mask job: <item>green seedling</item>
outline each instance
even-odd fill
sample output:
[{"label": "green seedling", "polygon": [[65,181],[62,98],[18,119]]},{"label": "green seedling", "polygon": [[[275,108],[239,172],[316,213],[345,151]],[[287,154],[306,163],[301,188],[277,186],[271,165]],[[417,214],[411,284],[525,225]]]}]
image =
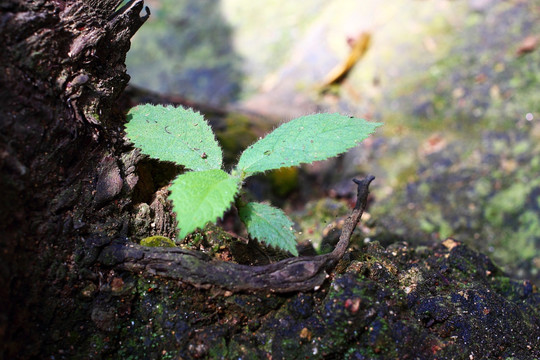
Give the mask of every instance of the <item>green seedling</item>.
[{"label": "green seedling", "polygon": [[170,106],[139,105],[129,110],[126,128],[127,137],[145,154],[157,159],[182,165],[190,171],[175,177],[170,188],[170,194],[179,229],[179,238],[183,238],[197,229],[217,220],[236,201],[239,215],[246,227],[250,237],[297,255],[296,241],[292,227],[293,223],[281,210],[266,204],[253,202],[245,203],[238,199],[241,186],[249,176],[271,170],[324,160],[342,153],[355,146],[374,132],[381,123],[371,123],[361,119],[335,114],[317,114],[304,116],[283,124],[266,136],[247,148],[241,155],[237,164],[229,174],[222,169],[223,153],[211,128],[202,115],[190,109]]}]

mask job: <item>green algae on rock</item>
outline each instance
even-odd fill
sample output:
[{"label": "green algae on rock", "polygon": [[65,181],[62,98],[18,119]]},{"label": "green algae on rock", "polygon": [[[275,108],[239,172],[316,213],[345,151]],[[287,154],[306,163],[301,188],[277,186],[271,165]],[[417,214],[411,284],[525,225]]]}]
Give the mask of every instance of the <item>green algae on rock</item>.
[{"label": "green algae on rock", "polygon": [[450,240],[435,247],[425,247],[418,251],[404,243],[397,243],[385,249],[377,243],[369,243],[360,251],[350,252],[320,290],[286,295],[261,293],[217,294],[183,285],[175,281],[124,274],[123,284],[133,290],[119,295],[103,288],[100,299],[118,309],[118,316],[107,334],[108,340],[97,337],[79,337],[77,349],[92,349],[93,358],[207,358],[222,358],[325,359],[329,358],[374,359],[402,358],[445,359],[467,359],[471,356],[490,358],[534,358],[540,356],[540,350],[536,346],[540,337],[540,295],[532,283],[511,280],[485,256],[458,242]]},{"label": "green algae on rock", "polygon": [[175,247],[176,245],[172,240],[166,237],[162,236],[159,236],[155,235],[157,236],[152,236],[144,238],[140,242],[141,245],[151,247]]}]

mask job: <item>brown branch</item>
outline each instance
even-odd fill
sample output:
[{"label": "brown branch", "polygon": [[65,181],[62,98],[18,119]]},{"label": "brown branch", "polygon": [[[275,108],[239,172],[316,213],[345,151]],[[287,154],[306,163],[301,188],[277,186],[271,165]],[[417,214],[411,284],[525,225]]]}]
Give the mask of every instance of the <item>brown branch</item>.
[{"label": "brown branch", "polygon": [[297,291],[308,291],[321,286],[327,276],[327,271],[331,270],[346,252],[352,234],[361,217],[366,205],[369,192],[369,186],[374,177],[369,175],[362,180],[352,180],[358,185],[357,202],[352,214],[348,217],[343,227],[339,241],[332,253],[321,255],[289,258],[272,264],[261,266],[250,266],[216,260],[203,253],[176,248],[151,248],[131,243],[127,244],[114,243],[104,248],[100,255],[99,260],[102,264],[129,271],[154,275],[177,280],[202,288],[208,288],[215,287],[235,292],[242,291],[258,291],[262,290],[282,293]]}]

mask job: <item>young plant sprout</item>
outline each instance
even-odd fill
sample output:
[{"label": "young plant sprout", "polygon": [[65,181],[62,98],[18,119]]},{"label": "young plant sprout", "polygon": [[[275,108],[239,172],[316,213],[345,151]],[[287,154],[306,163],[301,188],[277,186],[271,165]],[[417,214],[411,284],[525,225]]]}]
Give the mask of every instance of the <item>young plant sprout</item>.
[{"label": "young plant sprout", "polygon": [[[183,166],[190,171],[175,177],[170,188],[170,197],[178,223],[180,239],[220,218],[235,200],[245,179],[252,175],[270,170],[323,160],[345,152],[357,145],[375,131],[381,123],[371,123],[362,119],[335,114],[317,114],[304,116],[285,123],[246,149],[241,155],[237,164],[229,174],[223,170],[223,153],[210,126],[201,114],[190,109],[171,106],[138,105],[129,111],[126,127],[127,136],[141,152],[161,161],[170,161]],[[266,204],[254,202],[244,203],[237,200],[238,213],[251,237],[267,244],[287,251],[296,256],[296,240],[292,229],[293,223],[281,210]]]}]

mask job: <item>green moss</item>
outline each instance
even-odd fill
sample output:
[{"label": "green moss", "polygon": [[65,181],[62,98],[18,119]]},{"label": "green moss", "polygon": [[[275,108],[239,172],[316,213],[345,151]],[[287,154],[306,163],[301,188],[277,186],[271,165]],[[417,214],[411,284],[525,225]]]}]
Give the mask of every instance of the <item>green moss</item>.
[{"label": "green moss", "polygon": [[221,341],[217,344],[210,348],[208,352],[211,359],[227,359],[228,357],[228,347],[225,338],[221,338]]},{"label": "green moss", "polygon": [[436,228],[437,228],[435,224],[434,224],[424,217],[423,217],[419,219],[419,225],[421,230],[427,233],[430,233],[435,232]]},{"label": "green moss", "polygon": [[480,178],[474,185],[474,191],[477,195],[479,197],[483,198],[490,194],[493,190],[493,187],[490,179],[486,178]]},{"label": "green moss", "polygon": [[140,244],[144,246],[151,247],[175,247],[176,245],[172,240],[166,237],[162,236],[150,236],[152,237],[148,237],[141,240]]},{"label": "green moss", "polygon": [[518,250],[514,257],[515,261],[530,259],[531,259],[538,253],[536,241],[540,232],[540,219],[537,213],[533,211],[526,211],[518,217],[518,228],[515,234],[511,235],[510,241],[512,245],[508,248]]},{"label": "green moss", "polygon": [[518,213],[522,209],[530,191],[530,185],[519,182],[517,182],[506,189],[496,194],[488,203],[485,210],[485,217],[490,223],[496,226],[502,226],[504,221],[505,215],[510,215]]},{"label": "green moss", "polygon": [[530,151],[531,145],[530,141],[520,141],[512,147],[512,151],[515,156],[517,156],[519,155],[527,152]]},{"label": "green moss", "polygon": [[506,277],[498,277],[494,279],[493,280],[494,284],[494,288],[495,288],[500,292],[505,295],[509,294],[511,293],[513,289],[512,284],[510,278]]},{"label": "green moss", "polygon": [[107,345],[105,339],[106,339],[106,335],[98,333],[94,333],[96,334],[91,335],[89,342],[90,343],[90,347],[95,354],[97,354],[101,353],[106,346]]},{"label": "green moss", "polygon": [[[443,240],[452,235],[453,231],[451,224],[446,221],[439,207],[430,205],[425,207],[427,208],[423,211],[423,216],[419,220],[419,225],[421,230],[431,234],[437,232],[439,236],[439,238]],[[424,184],[430,187],[425,182]]]}]

